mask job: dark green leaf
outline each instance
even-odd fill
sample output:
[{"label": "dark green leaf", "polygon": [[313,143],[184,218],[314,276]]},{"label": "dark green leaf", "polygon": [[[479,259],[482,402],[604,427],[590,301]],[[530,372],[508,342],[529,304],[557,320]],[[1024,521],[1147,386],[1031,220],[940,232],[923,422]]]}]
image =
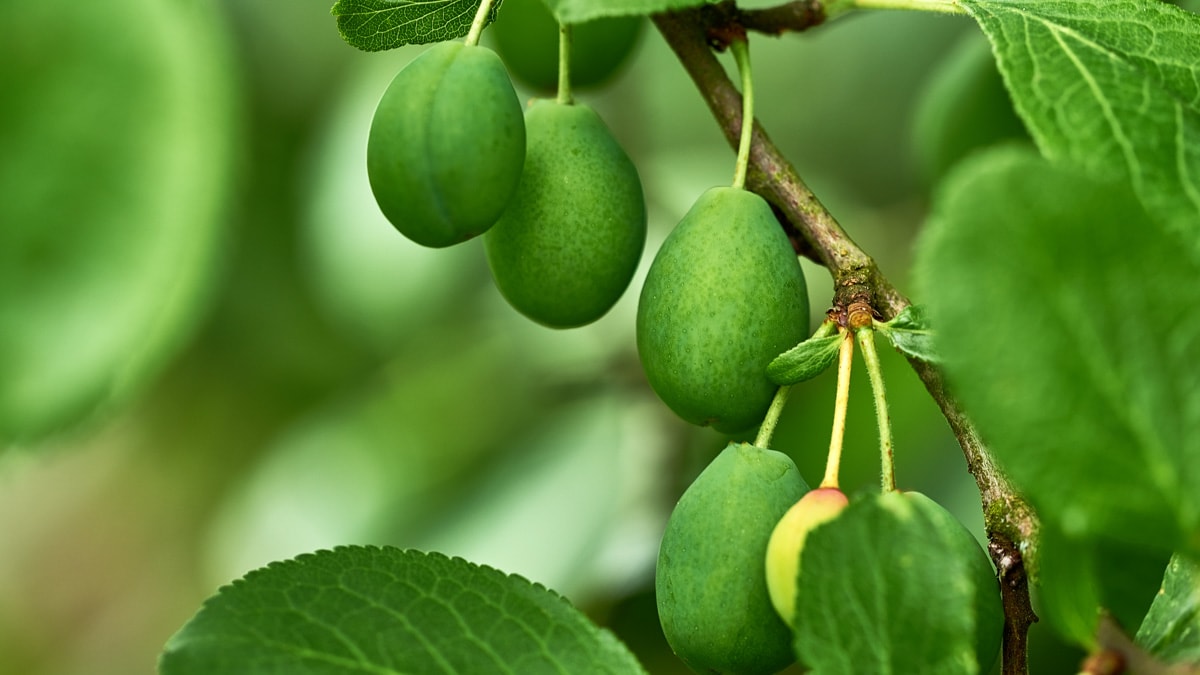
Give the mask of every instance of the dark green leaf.
[{"label": "dark green leaf", "polygon": [[161,675],[262,674],[411,673],[416,675],[515,673],[643,673],[635,658],[610,633],[597,628],[560,596],[522,578],[447,556],[388,548],[347,547],[305,555],[261,569],[222,589],[167,644],[158,664]]},{"label": "dark green leaf", "polygon": [[1171,560],[1163,580],[1161,588],[1136,635],[1136,642],[1157,657],[1170,662],[1181,661],[1200,662],[1200,566],[1194,561],[1178,555]]},{"label": "dark green leaf", "polygon": [[968,674],[988,671],[999,648],[1002,623],[998,585],[986,554],[968,531],[941,507],[918,493],[876,494],[850,504],[837,518],[811,531],[803,548],[796,597],[795,644],[800,660],[821,675],[855,675],[863,673],[939,673]]},{"label": "dark green leaf", "polygon": [[1179,238],[1149,218],[1125,183],[1101,183],[1022,151],[1008,150],[979,156],[954,173],[938,196],[918,256],[917,269],[953,385],[993,451],[1045,518],[1058,522],[1070,537],[1104,536],[1127,545],[1168,552],[1179,546],[1200,551],[1200,340],[1200,267],[1181,245]]},{"label": "dark green leaf", "polygon": [[823,372],[837,360],[841,342],[845,337],[839,334],[824,336],[814,336],[802,342],[774,359],[767,367],[767,375],[777,385],[790,385],[813,378]]},{"label": "dark green leaf", "polygon": [[578,23],[602,17],[644,15],[689,8],[716,2],[718,0],[544,0],[561,23]]},{"label": "dark green leaf", "polygon": [[1153,217],[1187,233],[1194,250],[1200,251],[1200,89],[1200,17],[1158,0],[1027,0],[1018,3],[1001,0],[962,0],[962,4],[977,20],[995,47],[998,63],[1017,108],[1042,151],[1051,159],[1067,161],[1097,178],[1126,178]]},{"label": "dark green leaf", "polygon": [[[333,6],[331,12],[335,17],[339,33],[348,44],[365,51],[382,51],[410,44],[426,44],[456,39],[467,35],[480,5],[480,0],[338,0]],[[498,8],[494,4],[488,22],[494,20]]]},{"label": "dark green leaf", "polygon": [[120,0],[98,4],[52,0],[5,5],[4,22],[13,37],[0,44],[0,88],[6,101],[0,111],[0,331],[0,447],[5,439],[30,440],[73,424],[99,408],[124,402],[156,374],[187,338],[201,314],[216,270],[235,142],[232,73],[218,11],[206,3],[154,3]]},{"label": "dark green leaf", "polygon": [[900,351],[908,356],[921,359],[933,363],[941,363],[941,357],[936,347],[933,331],[922,307],[910,305],[890,321],[876,326],[875,330],[883,335]]}]

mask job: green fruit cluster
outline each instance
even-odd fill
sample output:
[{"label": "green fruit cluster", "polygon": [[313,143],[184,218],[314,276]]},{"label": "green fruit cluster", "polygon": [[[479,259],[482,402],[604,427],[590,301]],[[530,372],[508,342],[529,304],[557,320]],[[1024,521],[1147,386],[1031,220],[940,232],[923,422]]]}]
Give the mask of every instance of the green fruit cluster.
[{"label": "green fruit cluster", "polygon": [[780,619],[771,605],[763,563],[769,538],[777,520],[809,489],[788,455],[742,443],[730,443],[683,494],[669,518],[660,547],[655,580],[656,597],[662,630],[675,653],[695,671],[753,675],[774,673],[794,661],[791,630]]},{"label": "green fruit cluster", "polygon": [[368,139],[368,177],[377,202],[388,220],[408,239],[428,247],[448,247],[485,233],[487,256],[497,287],[512,306],[536,322],[555,328],[575,327],[595,321],[608,311],[628,287],[640,259],[646,235],[646,208],[637,170],[597,114],[585,105],[537,100],[523,113],[505,66],[497,54],[485,48],[454,42],[434,45],[398,73],[378,105]]},{"label": "green fruit cluster", "polygon": [[737,433],[760,423],[777,389],[764,372],[770,361],[808,336],[809,306],[805,280],[795,252],[767,202],[754,193],[729,186],[706,190],[665,241],[650,268],[640,298],[637,317],[637,347],[647,379],[660,398],[681,418],[698,425],[711,425],[720,432]]}]

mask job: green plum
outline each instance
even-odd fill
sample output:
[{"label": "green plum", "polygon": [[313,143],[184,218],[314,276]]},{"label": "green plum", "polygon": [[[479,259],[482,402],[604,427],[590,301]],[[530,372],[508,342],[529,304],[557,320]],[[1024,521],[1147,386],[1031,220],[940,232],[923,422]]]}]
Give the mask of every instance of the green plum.
[{"label": "green plum", "polygon": [[808,533],[816,527],[836,518],[848,504],[847,496],[838,488],[817,488],[807,493],[788,510],[773,529],[766,550],[765,571],[768,589],[773,606],[788,625],[792,625],[795,607],[796,582],[801,554]]},{"label": "green plum", "polygon": [[769,598],[763,563],[769,537],[777,521],[809,488],[788,455],[742,443],[730,443],[683,494],[669,518],[660,547],[655,579],[656,599],[662,628],[670,646],[683,661],[699,672],[737,673],[745,675],[774,673],[794,661],[791,630],[779,619]]},{"label": "green plum", "polygon": [[598,115],[587,106],[539,99],[526,112],[527,145],[526,160],[519,188],[505,213],[484,238],[488,261],[497,287],[512,306],[526,316],[548,327],[565,328],[591,323],[606,313],[626,290],[640,260],[646,236],[646,208],[637,170]]},{"label": "green plum", "polygon": [[767,203],[754,193],[732,187],[717,187],[705,192],[665,241],[648,272],[640,298],[637,317],[637,347],[647,379],[660,398],[684,420],[730,434],[746,430],[762,421],[776,389],[764,372],[770,361],[808,336],[809,306],[805,280],[792,246]]},{"label": "green plum", "polygon": [[[515,77],[536,89],[546,92],[556,91],[558,75],[559,24],[541,0],[504,0],[501,11],[489,32],[495,40],[496,49]],[[571,84],[573,88],[585,88],[602,84],[614,75],[626,61],[636,45],[645,24],[643,17],[603,18],[572,25],[571,70]]]},{"label": "green plum", "polygon": [[368,173],[372,190],[383,213],[402,234],[420,245],[439,248],[455,244],[485,232],[496,222],[516,190],[525,158],[525,130],[521,107],[504,65],[494,51],[450,41],[430,48],[400,71],[383,95],[372,122],[368,143]]}]

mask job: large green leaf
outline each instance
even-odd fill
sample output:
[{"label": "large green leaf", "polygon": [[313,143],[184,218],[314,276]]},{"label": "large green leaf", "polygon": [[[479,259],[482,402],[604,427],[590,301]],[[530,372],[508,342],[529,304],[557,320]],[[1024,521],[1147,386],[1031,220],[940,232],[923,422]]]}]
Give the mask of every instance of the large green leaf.
[{"label": "large green leaf", "polygon": [[1158,0],[960,0],[992,42],[999,65],[1016,106],[1042,151],[1051,159],[1067,161],[1100,178],[1127,178],[1151,215],[1189,234],[1189,241],[1200,252],[1200,96],[1200,17]]},{"label": "large green leaf", "polygon": [[971,534],[946,511],[921,494],[892,492],[854,501],[837,518],[812,530],[802,550],[796,594],[795,645],[800,660],[819,675],[856,675],[860,673],[940,673],[959,675],[990,671],[1000,644],[1002,623],[999,590],[989,559]]},{"label": "large green leaf", "polygon": [[942,187],[918,253],[917,268],[952,383],[992,449],[1044,518],[1054,521],[1072,538],[1103,536],[1120,543],[1169,553],[1182,545],[1200,551],[1200,333],[1200,264],[1184,252],[1180,238],[1150,218],[1124,183],[1102,183],[1019,150],[991,152],[967,163]]},{"label": "large green leaf", "polygon": [[[467,35],[480,5],[480,0],[338,0],[331,9],[339,32],[348,44],[365,51],[382,51],[410,44],[427,44],[455,39]],[[488,21],[494,20],[498,3],[492,9]]]},{"label": "large green leaf", "polygon": [[635,658],[608,632],[597,628],[560,596],[524,579],[455,558],[390,548],[347,547],[305,555],[258,570],[218,592],[167,644],[158,664],[161,675],[209,675],[213,673],[323,675],[342,673],[479,675],[494,673],[643,673]]},{"label": "large green leaf", "polygon": [[50,0],[36,3],[6,3],[1,15],[10,35],[0,45],[0,149],[0,372],[0,438],[31,439],[77,421],[102,404],[122,401],[139,388],[181,344],[198,317],[213,270],[228,191],[234,133],[229,47],[212,4],[131,0],[91,3]]},{"label": "large green leaf", "polygon": [[1200,566],[1195,561],[1177,555],[1171,560],[1163,580],[1161,588],[1136,635],[1137,643],[1159,658],[1169,661],[1179,661],[1200,662]]}]

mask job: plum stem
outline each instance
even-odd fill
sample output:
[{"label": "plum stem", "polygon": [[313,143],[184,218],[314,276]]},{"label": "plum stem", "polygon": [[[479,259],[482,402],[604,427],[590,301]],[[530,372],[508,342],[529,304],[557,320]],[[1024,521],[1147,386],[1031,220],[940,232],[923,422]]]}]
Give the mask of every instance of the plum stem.
[{"label": "plum stem", "polygon": [[570,80],[570,55],[572,39],[572,30],[570,24],[560,23],[559,38],[559,57],[557,103],[570,106],[573,102]]},{"label": "plum stem", "polygon": [[876,350],[873,328],[864,327],[857,330],[857,339],[860,346],[873,392],[879,435],[881,462],[881,482],[883,492],[891,492],[896,490],[894,463],[893,442],[885,388],[880,361]]},{"label": "plum stem", "polygon": [[467,36],[464,43],[471,46],[477,45],[483,30],[487,23],[494,3],[493,0],[482,0],[473,21]]},{"label": "plum stem", "polygon": [[830,445],[824,477],[819,487],[824,488],[839,488],[840,460],[843,446],[849,399],[850,378],[853,362],[854,340],[850,333],[846,332],[839,348],[839,360],[833,424]]},{"label": "plum stem", "polygon": [[742,89],[742,120],[733,187],[744,190],[749,164],[754,115],[753,110],[754,98],[748,40],[743,36],[730,44],[741,79]]},{"label": "plum stem", "polygon": [[779,419],[784,408],[791,388],[790,385],[780,387],[777,391],[756,436],[754,446],[761,448],[768,448]]}]

